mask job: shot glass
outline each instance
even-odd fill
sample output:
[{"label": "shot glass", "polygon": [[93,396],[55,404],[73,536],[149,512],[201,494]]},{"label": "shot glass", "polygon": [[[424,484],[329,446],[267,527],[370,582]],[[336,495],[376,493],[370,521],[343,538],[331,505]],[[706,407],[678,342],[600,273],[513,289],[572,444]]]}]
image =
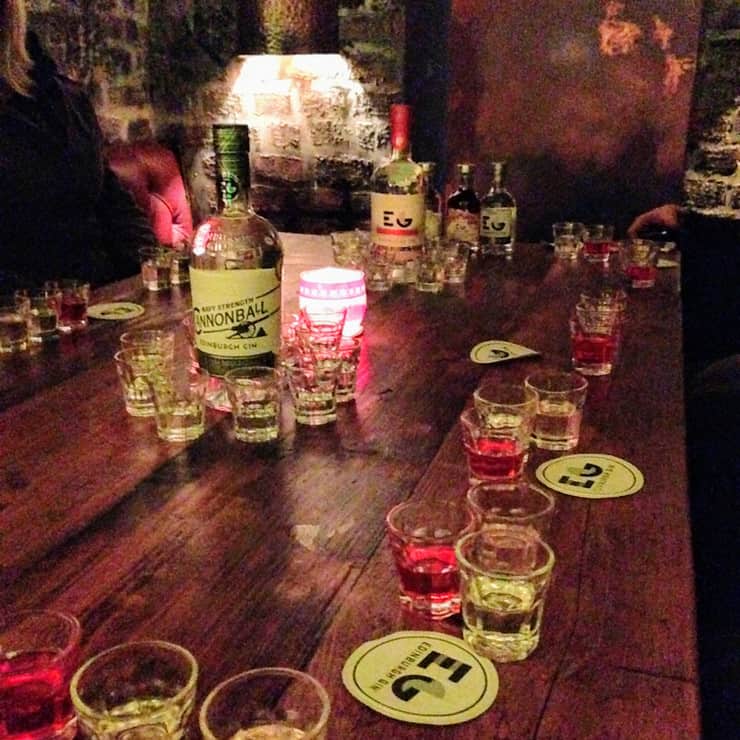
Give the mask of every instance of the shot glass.
[{"label": "shot glass", "polygon": [[441,292],[444,286],[445,278],[445,265],[443,253],[436,244],[432,246],[426,246],[417,257],[416,264],[416,269],[415,286],[417,291],[424,292],[437,293]]},{"label": "shot glass", "polygon": [[174,363],[166,366],[167,372],[147,375],[146,380],[151,388],[154,400],[157,433],[160,439],[170,442],[181,442],[195,439],[202,435],[205,429],[206,394],[210,376],[204,369],[194,367],[189,360]]},{"label": "shot glass", "polygon": [[184,737],[186,722],[194,707],[198,668],[196,660],[190,652],[178,645],[161,641],[141,641],[117,645],[91,658],[78,669],[72,680],[70,691],[82,736],[94,740],[114,740],[142,738],[149,740],[178,740]]},{"label": "shot glass", "polygon": [[251,670],[228,679],[217,686],[206,698],[200,710],[199,719],[200,730],[205,740],[224,740],[257,738],[291,740],[325,740],[331,707],[328,695],[324,687],[315,679],[306,673],[283,667],[267,667]]},{"label": "shot glass", "polygon": [[55,309],[57,313],[57,317],[59,318],[61,314],[62,290],[60,282],[57,280],[45,280],[41,287],[41,291],[46,292],[52,296]]},{"label": "shot glass", "polygon": [[646,239],[629,239],[621,242],[621,256],[623,269],[630,282],[632,288],[649,288],[655,285],[657,274],[657,262],[659,251],[659,243]]},{"label": "shot glass", "polygon": [[536,446],[542,449],[563,451],[575,448],[579,440],[580,429],[588,385],[587,380],[576,372],[563,372],[552,370],[542,370],[530,374],[525,380],[525,386],[534,390],[537,395],[537,409],[531,439]]},{"label": "shot glass", "polygon": [[297,423],[312,426],[318,426],[334,422],[337,417],[337,402],[336,395],[339,360],[331,357],[317,361],[310,357],[301,356],[296,363],[285,368]]},{"label": "shot glass", "polygon": [[156,412],[152,387],[155,375],[166,376],[171,370],[172,358],[163,356],[156,348],[145,346],[136,346],[115,352],[114,359],[123,395],[126,410],[129,415],[137,417],[154,416]]},{"label": "shot glass", "polygon": [[143,329],[124,332],[119,339],[120,345],[122,349],[144,348],[148,351],[158,353],[165,359],[171,362],[174,360],[175,348],[175,331],[167,329]]},{"label": "shot glass", "polygon": [[355,397],[357,376],[361,350],[361,340],[356,337],[343,337],[337,350],[338,360],[337,378],[336,399],[337,403],[344,403],[352,401]]},{"label": "shot glass", "polygon": [[462,536],[475,528],[474,514],[459,500],[405,502],[393,507],[386,516],[386,525],[388,538],[399,576],[399,596],[402,607],[414,613],[423,615],[434,620],[444,619],[460,611],[459,573],[454,550],[455,543]]},{"label": "shot glass", "polygon": [[476,484],[470,487],[466,495],[467,503],[476,518],[480,529],[492,529],[506,527],[517,527],[531,531],[546,539],[555,508],[554,495],[545,489],[526,480],[521,479],[513,482],[485,482]]},{"label": "shot glass", "polygon": [[190,259],[188,252],[180,251],[171,251],[170,282],[171,285],[179,285],[188,284],[190,281],[189,269]]},{"label": "shot glass", "polygon": [[614,228],[610,225],[600,224],[588,224],[583,227],[583,243],[582,252],[584,259],[590,262],[603,263],[608,263],[610,254],[612,250]]},{"label": "shot glass", "polygon": [[444,269],[444,282],[451,284],[462,284],[465,280],[469,258],[470,250],[469,244],[456,240],[441,240],[440,247]]},{"label": "shot glass", "polygon": [[583,224],[579,222],[556,222],[552,227],[554,246],[554,253],[556,258],[564,260],[572,260],[576,259],[582,246]]},{"label": "shot glass", "polygon": [[544,541],[531,531],[515,527],[503,527],[476,531],[460,539],[456,546],[456,555],[460,570],[463,628],[463,637],[477,653],[496,662],[520,661],[527,658],[539,645],[545,597],[550,583],[555,557],[553,551]]},{"label": "shot glass", "polygon": [[350,230],[350,231],[332,232],[330,235],[335,264],[339,266],[355,269],[361,269],[363,262],[363,248],[367,239],[360,230]]},{"label": "shot glass", "polygon": [[83,329],[88,325],[87,311],[90,297],[90,284],[85,282],[76,280],[63,280],[60,284],[61,295],[58,325],[59,330],[65,333],[69,333]]},{"label": "shot glass", "polygon": [[28,329],[31,342],[38,343],[49,341],[57,337],[57,326],[58,322],[56,296],[52,291],[42,290],[30,294],[29,301]]},{"label": "shot glass", "polygon": [[19,306],[15,296],[14,295],[0,296],[0,354],[7,354],[25,351],[28,347],[28,326],[23,307]]},{"label": "shot glass", "polygon": [[224,381],[229,398],[233,417],[235,437],[242,441],[252,443],[263,443],[277,439],[279,434],[280,406],[280,374],[275,368],[264,366],[247,366],[230,370],[224,376]]},{"label": "shot glass", "polygon": [[310,311],[304,308],[300,311],[299,320],[295,327],[295,335],[298,342],[304,351],[336,351],[342,338],[347,314],[346,308],[337,310],[329,309],[315,309]]},{"label": "shot glass", "polygon": [[371,291],[382,292],[387,291],[392,287],[393,279],[394,260],[390,250],[386,246],[372,244],[365,250],[363,268],[365,275],[366,288]]},{"label": "shot glass", "polygon": [[606,375],[611,373],[617,358],[621,338],[623,311],[617,304],[610,304],[587,301],[580,301],[573,310],[570,320],[571,354],[574,369],[584,375]]},{"label": "shot glass", "polygon": [[77,725],[69,694],[70,681],[79,664],[81,628],[76,618],[63,612],[40,610],[29,610],[0,614],[0,727],[1,737],[11,740],[70,740],[75,737]]},{"label": "shot glass", "polygon": [[151,291],[158,291],[170,288],[173,251],[169,247],[158,247],[144,247],[139,249],[142,282],[145,288]]}]

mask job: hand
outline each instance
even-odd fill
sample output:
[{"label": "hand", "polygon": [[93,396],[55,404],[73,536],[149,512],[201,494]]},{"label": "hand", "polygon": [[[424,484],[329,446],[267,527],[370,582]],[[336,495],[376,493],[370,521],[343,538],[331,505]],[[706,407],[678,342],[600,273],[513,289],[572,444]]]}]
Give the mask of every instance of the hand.
[{"label": "hand", "polygon": [[666,204],[638,215],[627,229],[627,233],[629,237],[635,237],[641,229],[653,225],[665,227],[665,228],[675,230],[679,228],[679,206],[675,204]]}]

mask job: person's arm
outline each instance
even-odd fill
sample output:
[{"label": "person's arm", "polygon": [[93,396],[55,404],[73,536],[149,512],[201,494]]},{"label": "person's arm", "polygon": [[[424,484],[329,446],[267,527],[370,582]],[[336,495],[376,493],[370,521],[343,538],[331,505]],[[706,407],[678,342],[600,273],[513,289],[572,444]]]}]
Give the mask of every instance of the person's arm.
[{"label": "person's arm", "polygon": [[672,230],[678,230],[680,223],[680,207],[676,204],[666,204],[638,215],[633,221],[628,228],[627,233],[628,237],[635,237],[644,228],[650,226],[657,226]]}]

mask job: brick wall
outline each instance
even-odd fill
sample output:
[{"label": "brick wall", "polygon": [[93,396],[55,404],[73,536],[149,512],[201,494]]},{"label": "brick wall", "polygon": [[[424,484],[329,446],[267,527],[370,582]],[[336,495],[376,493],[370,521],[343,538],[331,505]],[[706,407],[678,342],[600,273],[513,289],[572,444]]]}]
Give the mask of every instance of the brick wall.
[{"label": "brick wall", "polygon": [[703,28],[687,146],[687,169],[684,182],[686,204],[705,213],[739,216],[740,212],[740,8],[735,0],[706,0],[704,5]]},{"label": "brick wall", "polygon": [[250,127],[254,205],[280,228],[319,232],[363,222],[369,211],[369,176],[388,150],[388,105],[401,96],[404,48],[404,16],[402,0],[343,0],[340,4],[340,55],[239,58],[238,0],[28,0],[30,22],[64,71],[90,87],[106,138],[129,140],[156,138],[173,147],[180,157],[187,180],[196,221],[215,208],[214,163],[210,130],[214,122],[247,123]]}]

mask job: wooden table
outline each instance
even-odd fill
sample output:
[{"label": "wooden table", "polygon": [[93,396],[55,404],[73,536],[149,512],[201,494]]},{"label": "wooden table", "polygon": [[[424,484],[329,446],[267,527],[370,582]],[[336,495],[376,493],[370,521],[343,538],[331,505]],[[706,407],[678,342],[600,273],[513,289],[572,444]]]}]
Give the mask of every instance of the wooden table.
[{"label": "wooden table", "polygon": [[[146,315],[127,323],[93,322],[86,332],[65,338],[39,352],[0,359],[0,601],[3,607],[57,607],[76,613],[82,621],[86,656],[131,638],[161,638],[182,644],[196,654],[201,670],[198,701],[222,679],[252,667],[280,664],[308,670],[327,686],[333,704],[329,738],[693,738],[699,735],[693,585],[685,469],[679,297],[676,270],[662,270],[656,288],[631,293],[621,361],[612,378],[591,381],[579,450],[609,453],[631,461],[645,474],[645,488],[634,496],[593,502],[561,495],[550,539],[558,557],[539,649],[525,662],[498,666],[501,687],[494,706],[478,720],[448,728],[403,724],[380,716],[354,700],[341,685],[341,667],[359,644],[400,629],[437,629],[460,635],[459,621],[434,625],[404,616],[397,607],[395,574],[384,536],[384,513],[400,500],[437,494],[464,495],[467,477],[457,418],[484,373],[519,381],[536,366],[568,366],[567,314],[582,285],[595,278],[584,264],[561,264],[541,245],[518,245],[514,258],[474,265],[464,288],[430,296],[406,287],[370,296],[356,402],[341,408],[337,423],[320,429],[295,426],[289,401],[284,404],[283,437],[276,449],[264,450],[235,441],[228,416],[209,411],[209,430],[193,444],[168,444],[157,440],[152,420],[126,416],[111,355],[124,328],[178,325],[189,302],[187,290],[148,295],[136,278],[98,291],[96,300],[124,298],[144,304]],[[299,267],[330,262],[327,238],[286,234],[285,309],[293,308]],[[472,363],[467,354],[477,342],[495,337],[540,350],[542,357],[486,367]]]}]

